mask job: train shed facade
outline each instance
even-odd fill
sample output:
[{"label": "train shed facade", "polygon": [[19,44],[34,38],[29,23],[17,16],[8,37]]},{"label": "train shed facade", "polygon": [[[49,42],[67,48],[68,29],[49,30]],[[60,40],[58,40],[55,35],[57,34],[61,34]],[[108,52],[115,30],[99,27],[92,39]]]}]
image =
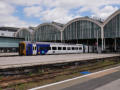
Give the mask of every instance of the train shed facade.
[{"label": "train shed facade", "polygon": [[32,41],[33,37],[33,30],[26,28],[22,28],[20,29],[15,33],[15,37],[20,38],[24,38],[26,42],[27,41]]},{"label": "train shed facade", "polygon": [[104,49],[108,49],[111,48],[111,50],[116,51],[116,50],[120,50],[120,10],[118,10],[110,16],[105,20],[103,24],[104,34]]},{"label": "train shed facade", "polygon": [[120,51],[120,10],[117,10],[116,12],[111,15],[104,21],[102,21],[87,17],[84,17],[76,18],[72,20],[65,24],[55,23],[57,22],[45,23],[41,24],[36,27],[32,28],[10,28],[10,30],[7,30],[8,28],[7,29],[2,27],[0,29],[0,36],[9,37],[15,37],[26,41],[41,42],[58,42],[69,43],[80,44],[84,44],[90,46],[98,47],[103,51],[108,49],[112,51]]},{"label": "train shed facade", "polygon": [[34,32],[34,40],[38,42],[43,41],[41,42],[46,42],[44,41],[49,42],[60,42],[61,40],[61,33],[62,27],[54,23],[45,23],[43,24],[39,24],[41,25],[37,26]]},{"label": "train shed facade", "polygon": [[63,31],[62,33],[63,37],[63,41],[67,43],[74,43],[81,44],[85,44],[89,46],[90,45],[95,46],[98,41],[100,43],[98,43],[99,45],[97,46],[101,47],[102,37],[102,22],[98,21],[88,17],[83,17],[81,18],[77,18],[70,21],[63,27]]}]

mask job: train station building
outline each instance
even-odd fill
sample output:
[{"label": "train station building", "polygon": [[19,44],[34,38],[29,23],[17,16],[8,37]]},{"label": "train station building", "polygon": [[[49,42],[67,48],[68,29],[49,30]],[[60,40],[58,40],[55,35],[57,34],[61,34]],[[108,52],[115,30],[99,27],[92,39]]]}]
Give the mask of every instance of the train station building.
[{"label": "train station building", "polygon": [[106,51],[104,50],[113,51],[120,51],[120,10],[118,10],[111,15],[105,20],[104,21],[98,20],[88,17],[84,17],[76,18],[72,20],[65,24],[55,23],[57,22],[45,23],[41,24],[36,27],[32,28],[21,28],[16,30],[13,37],[21,39],[23,39],[19,41],[21,41],[24,39],[25,41],[42,42],[57,42],[68,43],[81,44],[85,44],[89,46],[98,47],[99,47],[101,51]]},{"label": "train station building", "polygon": [[24,41],[24,38],[19,38],[15,37],[15,35],[17,31],[19,28],[11,27],[0,27],[0,53],[7,52],[17,52],[18,50],[18,46],[20,41]]}]

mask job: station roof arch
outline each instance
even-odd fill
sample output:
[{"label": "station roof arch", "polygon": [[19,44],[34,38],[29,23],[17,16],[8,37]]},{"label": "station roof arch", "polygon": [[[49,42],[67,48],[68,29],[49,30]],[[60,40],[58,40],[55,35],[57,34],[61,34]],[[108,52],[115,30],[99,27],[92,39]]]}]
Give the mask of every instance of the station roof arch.
[{"label": "station roof arch", "polygon": [[109,21],[113,19],[113,18],[119,14],[120,14],[120,9],[118,10],[111,15],[104,21],[103,26],[104,27],[108,22],[109,24]]},{"label": "station roof arch", "polygon": [[27,31],[32,35],[33,31],[33,30],[26,28],[22,28],[18,29],[18,30],[15,34],[15,38],[19,32],[24,30]]},{"label": "station roof arch", "polygon": [[58,30],[61,31],[62,30],[62,26],[61,28],[60,26],[53,23],[44,23],[39,25],[35,28],[35,32],[37,29],[38,31],[40,27],[48,25],[52,26]]},{"label": "station roof arch", "polygon": [[74,22],[81,21],[81,20],[85,21],[89,21],[94,23],[98,25],[100,27],[102,27],[102,23],[100,21],[87,17],[79,17],[81,18],[76,18],[70,21],[66,24],[64,26],[62,30],[64,31],[66,27],[73,23]]}]

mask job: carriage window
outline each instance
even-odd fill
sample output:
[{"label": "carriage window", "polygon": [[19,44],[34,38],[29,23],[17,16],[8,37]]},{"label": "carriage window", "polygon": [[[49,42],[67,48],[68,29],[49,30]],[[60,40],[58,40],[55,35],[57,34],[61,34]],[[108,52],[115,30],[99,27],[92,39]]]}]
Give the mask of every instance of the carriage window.
[{"label": "carriage window", "polygon": [[39,47],[39,50],[44,50],[44,47]]},{"label": "carriage window", "polygon": [[75,49],[78,50],[78,47]]},{"label": "carriage window", "polygon": [[70,50],[72,48],[68,47],[67,46],[67,50]]},{"label": "carriage window", "polygon": [[72,47],[72,51],[73,50],[76,48]]},{"label": "carriage window", "polygon": [[47,47],[47,50],[51,50],[51,47]]},{"label": "carriage window", "polygon": [[78,47],[75,47],[75,50],[78,50]]},{"label": "carriage window", "polygon": [[63,47],[63,50],[66,50],[66,47]]},{"label": "carriage window", "polygon": [[39,47],[39,50],[51,50],[51,47]]},{"label": "carriage window", "polygon": [[40,52],[40,47],[38,49]]},{"label": "carriage window", "polygon": [[57,50],[57,48],[56,47],[52,47],[52,50]]},{"label": "carriage window", "polygon": [[82,47],[79,47],[79,50],[82,50]]},{"label": "carriage window", "polygon": [[28,46],[27,50],[30,50],[30,46]]},{"label": "carriage window", "polygon": [[58,47],[58,50],[62,50],[62,48],[60,47]]},{"label": "carriage window", "polygon": [[51,47],[44,47],[44,49],[49,50],[51,50]]}]

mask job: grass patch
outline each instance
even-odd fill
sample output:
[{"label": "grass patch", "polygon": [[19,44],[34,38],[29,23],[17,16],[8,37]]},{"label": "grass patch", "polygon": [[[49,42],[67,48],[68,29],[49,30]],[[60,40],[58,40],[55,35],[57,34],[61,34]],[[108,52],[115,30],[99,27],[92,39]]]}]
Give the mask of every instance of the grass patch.
[{"label": "grass patch", "polygon": [[4,79],[3,78],[3,76],[0,76],[0,80]]}]

